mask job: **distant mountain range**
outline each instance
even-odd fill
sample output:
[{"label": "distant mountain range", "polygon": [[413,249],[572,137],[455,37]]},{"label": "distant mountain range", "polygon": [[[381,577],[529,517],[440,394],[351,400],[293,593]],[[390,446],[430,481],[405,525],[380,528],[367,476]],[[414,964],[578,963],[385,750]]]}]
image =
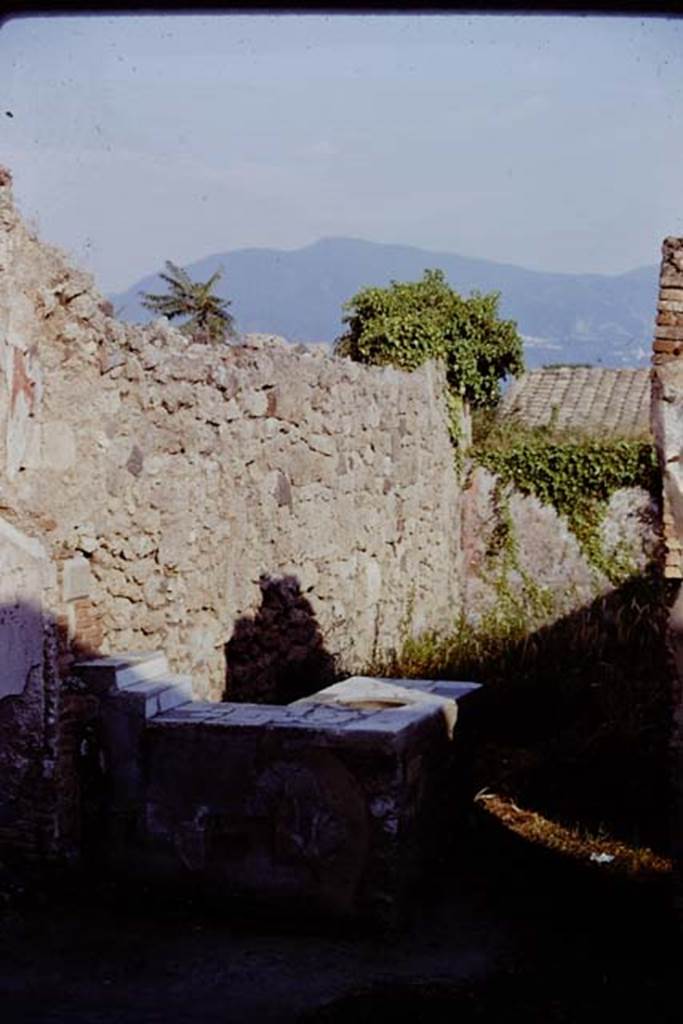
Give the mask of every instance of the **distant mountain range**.
[{"label": "distant mountain range", "polygon": [[[647,266],[619,275],[545,273],[496,262],[406,246],[343,238],[328,238],[294,251],[254,248],[216,254],[185,266],[192,279],[205,280],[222,265],[224,272],[216,291],[229,300],[238,330],[243,333],[260,332],[280,335],[292,342],[332,342],[342,331],[342,304],[364,286],[385,286],[392,281],[418,280],[426,268],[441,268],[451,286],[464,296],[473,290],[501,292],[500,315],[514,319],[524,340],[526,365],[531,368],[557,363],[584,363],[615,367],[648,364],[657,298],[658,267]],[[140,280],[125,292],[109,296],[120,317],[128,322],[147,322],[154,317],[140,306],[140,291],[166,291],[157,273]]]}]

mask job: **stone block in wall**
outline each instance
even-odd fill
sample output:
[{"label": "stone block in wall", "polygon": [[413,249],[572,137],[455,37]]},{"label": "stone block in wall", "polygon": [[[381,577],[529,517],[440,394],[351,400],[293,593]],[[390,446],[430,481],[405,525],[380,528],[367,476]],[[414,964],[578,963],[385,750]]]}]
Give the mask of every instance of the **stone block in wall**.
[{"label": "stone block in wall", "polygon": [[667,266],[662,271],[660,277],[660,285],[663,287],[683,287],[683,271],[673,266]]},{"label": "stone block in wall", "polygon": [[675,309],[670,308],[673,304],[667,304],[668,308],[663,308],[661,301],[658,305],[658,312],[656,318],[656,324],[659,326],[676,326],[683,325],[683,316],[679,316]]},{"label": "stone block in wall", "polygon": [[157,558],[160,565],[167,568],[186,569],[191,569],[194,562],[192,546],[196,538],[196,531],[189,517],[180,517],[171,522],[162,529],[158,550]]},{"label": "stone block in wall", "polygon": [[679,326],[665,326],[657,325],[655,331],[655,337],[657,341],[662,341],[679,342],[683,341],[683,327]]},{"label": "stone block in wall", "polygon": [[679,356],[683,348],[683,340],[664,340],[657,336],[653,344],[653,350],[655,353],[670,356]]},{"label": "stone block in wall", "polygon": [[265,392],[261,390],[249,390],[242,393],[239,397],[238,404],[242,412],[249,417],[264,417],[268,414],[269,406],[268,398]]},{"label": "stone block in wall", "polygon": [[268,415],[297,425],[306,420],[311,397],[311,388],[303,381],[292,380],[288,383],[287,387],[278,386],[272,390],[269,399]]},{"label": "stone block in wall", "polygon": [[669,237],[662,242],[662,260],[660,274],[660,287],[683,287],[683,238]]},{"label": "stone block in wall", "polygon": [[60,471],[72,468],[75,464],[77,455],[75,435],[70,425],[62,420],[44,423],[41,430],[41,461],[43,465],[54,471]]},{"label": "stone block in wall", "polygon": [[336,461],[331,456],[312,449],[302,444],[292,449],[287,455],[285,462],[289,478],[295,487],[302,487],[310,484],[321,483],[331,486],[337,478]]},{"label": "stone block in wall", "polygon": [[66,603],[79,598],[84,598],[90,596],[92,584],[92,576],[89,561],[80,555],[62,562],[62,598]]},{"label": "stone block in wall", "polygon": [[679,307],[683,311],[683,287],[661,287],[659,293],[658,308],[667,309],[672,308],[677,311]]}]

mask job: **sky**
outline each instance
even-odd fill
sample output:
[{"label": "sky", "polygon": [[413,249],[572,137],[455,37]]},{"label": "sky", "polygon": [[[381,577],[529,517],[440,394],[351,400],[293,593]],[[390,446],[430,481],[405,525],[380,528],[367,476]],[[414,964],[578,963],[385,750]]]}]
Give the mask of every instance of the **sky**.
[{"label": "sky", "polygon": [[664,18],[481,15],[219,14],[52,16],[7,19],[0,27],[0,162],[12,170],[16,203],[43,240],[63,247],[79,266],[94,273],[103,293],[117,292],[161,268],[167,258],[184,265],[215,253],[246,247],[299,248],[323,237],[340,236],[411,245],[550,271],[616,273],[659,262],[662,237],[683,234],[683,22]]}]

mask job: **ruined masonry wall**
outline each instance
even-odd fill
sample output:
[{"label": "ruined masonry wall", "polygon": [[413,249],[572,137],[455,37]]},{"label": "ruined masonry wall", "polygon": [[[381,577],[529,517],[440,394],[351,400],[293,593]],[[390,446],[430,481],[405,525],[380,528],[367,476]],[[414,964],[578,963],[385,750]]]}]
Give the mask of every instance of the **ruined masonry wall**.
[{"label": "ruined masonry wall", "polygon": [[663,521],[667,552],[665,573],[668,578],[683,579],[683,468],[680,462],[681,447],[683,440],[682,388],[683,382],[683,263],[683,239],[670,237],[663,241],[659,296],[653,353],[652,429],[657,443],[664,474],[664,500]]},{"label": "ruined masonry wall", "polygon": [[[675,580],[683,580],[683,238],[668,237],[663,242],[657,322],[653,347],[652,426],[662,468],[664,492],[663,518],[666,549],[665,576]],[[683,587],[679,582],[677,596],[672,607],[669,623],[669,642],[676,673],[672,738],[673,819],[674,861],[676,868],[676,891],[679,917],[683,921]]]},{"label": "ruined masonry wall", "polygon": [[[224,687],[224,649],[239,622],[252,623],[262,604],[261,576],[292,577],[291,586],[317,626],[325,649],[344,670],[356,670],[399,641],[405,629],[446,628],[455,620],[459,586],[459,496],[448,435],[441,373],[433,364],[414,374],[360,366],[325,354],[259,338],[220,350],[191,344],[162,320],[144,329],[118,323],[87,275],[72,270],[63,256],[32,237],[12,206],[8,178],[0,188],[0,469],[2,514],[29,536],[40,538],[56,571],[57,587],[49,610],[64,636],[87,650],[165,649],[173,670],[192,673],[196,696],[220,698]],[[272,663],[273,653],[254,645],[250,659],[257,697],[260,671]],[[288,656],[297,656],[297,617],[293,614]],[[301,644],[310,640],[311,621],[302,622]]]},{"label": "ruined masonry wall", "polygon": [[[461,549],[463,553],[463,605],[468,621],[477,624],[486,615],[501,608],[501,580],[505,581],[506,593],[513,596],[526,611],[529,628],[534,629],[577,611],[613,589],[613,585],[586,557],[564,517],[532,495],[524,495],[508,485],[504,490],[515,547],[515,565],[506,569],[506,551],[497,551],[496,531],[501,527],[495,476],[479,465],[471,469],[463,500]],[[607,555],[624,559],[634,572],[641,572],[660,557],[660,506],[643,488],[622,488],[611,495],[601,527],[603,549]],[[529,580],[543,598],[543,606],[532,607],[528,597]]]}]

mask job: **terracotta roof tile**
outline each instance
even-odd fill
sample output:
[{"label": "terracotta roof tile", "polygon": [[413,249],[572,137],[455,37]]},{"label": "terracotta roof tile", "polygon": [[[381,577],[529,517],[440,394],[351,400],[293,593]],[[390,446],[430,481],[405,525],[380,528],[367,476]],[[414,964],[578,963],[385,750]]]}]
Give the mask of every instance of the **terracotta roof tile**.
[{"label": "terracotta roof tile", "polygon": [[548,426],[553,419],[558,430],[580,430],[596,436],[625,437],[641,437],[649,434],[650,400],[650,369],[606,369],[598,367],[562,367],[531,371],[512,384],[502,399],[498,414],[499,418],[512,417],[528,427]]}]

